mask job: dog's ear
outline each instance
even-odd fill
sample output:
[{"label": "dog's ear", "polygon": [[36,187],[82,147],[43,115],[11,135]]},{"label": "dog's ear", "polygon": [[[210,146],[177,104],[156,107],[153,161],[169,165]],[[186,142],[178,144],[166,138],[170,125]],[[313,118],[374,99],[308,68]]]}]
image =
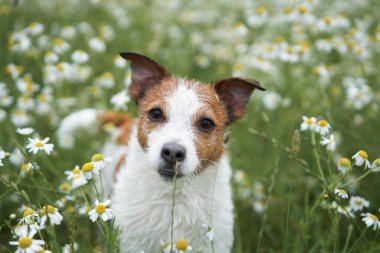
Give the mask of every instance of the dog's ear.
[{"label": "dog's ear", "polygon": [[248,103],[250,96],[254,89],[256,89],[264,91],[265,89],[261,87],[259,82],[255,80],[251,80],[239,78],[228,78],[226,79],[219,80],[212,83],[213,87],[217,94],[219,99],[223,102],[227,110],[228,116],[228,120],[227,124],[230,124],[235,121],[239,119],[244,115],[246,104]]},{"label": "dog's ear", "polygon": [[161,80],[170,75],[165,69],[157,63],[151,59],[145,56],[130,52],[121,53],[119,54],[125,59],[131,61],[131,67],[132,77],[131,75],[132,82],[129,88],[129,93],[133,101],[137,104],[139,100],[143,97],[147,90],[151,88]]}]

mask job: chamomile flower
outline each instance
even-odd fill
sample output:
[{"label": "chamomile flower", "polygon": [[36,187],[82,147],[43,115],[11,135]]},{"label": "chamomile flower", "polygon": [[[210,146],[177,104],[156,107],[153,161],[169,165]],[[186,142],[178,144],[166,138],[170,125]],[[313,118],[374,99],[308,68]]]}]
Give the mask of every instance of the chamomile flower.
[{"label": "chamomile flower", "polygon": [[322,135],[324,135],[328,134],[331,127],[329,123],[325,120],[319,120],[314,130],[318,133]]},{"label": "chamomile flower", "polygon": [[95,37],[95,38],[90,39],[88,43],[89,46],[93,51],[98,52],[104,52],[106,50],[106,46],[104,42],[104,41],[99,38]]},{"label": "chamomile flower", "polygon": [[23,176],[33,169],[35,167],[30,163],[24,163],[23,165],[22,163],[20,175]]},{"label": "chamomile flower", "polygon": [[37,232],[45,228],[44,226],[40,225],[35,221],[30,221],[29,223],[25,223],[27,222],[17,224],[14,228],[14,231],[16,235],[21,236],[28,233]]},{"label": "chamomile flower", "polygon": [[100,170],[104,168],[106,163],[108,163],[112,162],[113,158],[109,157],[104,157],[104,155],[100,154],[96,154],[91,157],[91,162],[94,166],[94,171],[97,175],[99,171]]},{"label": "chamomile flower", "polygon": [[126,90],[122,90],[122,91],[116,94],[111,98],[110,103],[113,105],[115,110],[124,110],[128,108],[127,105],[127,104],[130,100],[130,98],[127,94],[127,92]]},{"label": "chamomile flower", "polygon": [[57,53],[57,54],[61,54],[65,52],[70,49],[70,45],[64,40],[60,38],[55,38],[53,42],[53,51]]},{"label": "chamomile flower", "polygon": [[5,158],[7,154],[2,150],[0,150],[0,166],[3,166],[2,159],[4,159]]},{"label": "chamomile flower", "polygon": [[93,175],[93,171],[95,174],[95,172],[99,173],[99,171],[98,170],[94,170],[94,165],[91,163],[86,163],[82,166],[82,170],[84,174],[87,179],[92,179]]},{"label": "chamomile flower", "polygon": [[75,166],[75,167],[73,170],[69,171],[65,171],[66,176],[67,174],[67,179],[70,180],[71,180],[72,185],[70,186],[74,189],[81,186],[85,185],[88,182],[82,170],[79,169],[79,166]]},{"label": "chamomile flower", "polygon": [[365,226],[369,227],[373,226],[373,230],[380,229],[380,223],[379,219],[376,215],[369,213],[362,213],[361,216],[363,216],[362,221],[367,225]]},{"label": "chamomile flower", "polygon": [[192,251],[192,247],[190,246],[186,240],[180,239],[182,240],[177,240],[175,245],[174,252],[179,253],[187,253]]},{"label": "chamomile flower", "polygon": [[371,168],[373,172],[379,172],[380,170],[380,158],[378,158],[374,160],[372,164]]},{"label": "chamomile flower", "polygon": [[322,136],[322,141],[319,143],[325,146],[327,146],[327,150],[331,151],[335,151],[336,147],[336,141],[333,134],[330,134],[329,138]]},{"label": "chamomile flower", "polygon": [[351,167],[351,163],[349,159],[347,158],[344,157],[340,158],[337,165],[337,169],[343,174],[346,174]]},{"label": "chamomile flower", "polygon": [[304,116],[302,117],[303,121],[301,124],[301,131],[309,130],[313,130],[315,129],[317,125],[316,124],[317,121],[315,117],[310,117]]},{"label": "chamomile flower", "polygon": [[368,155],[365,151],[361,150],[360,150],[351,158],[355,160],[355,165],[360,166],[365,165],[365,170],[367,167],[369,168],[372,166],[368,160]]},{"label": "chamomile flower", "polygon": [[14,252],[19,253],[34,253],[43,250],[42,244],[43,245],[46,243],[42,240],[38,240],[34,239],[33,238],[36,232],[33,231],[28,234],[24,234],[17,240],[19,241],[12,241],[8,243],[11,245],[16,246],[18,247],[16,251]]},{"label": "chamomile flower", "polygon": [[71,244],[65,244],[62,249],[62,253],[69,253],[76,252],[78,250],[79,246],[77,242],[75,242]]},{"label": "chamomile flower", "polygon": [[28,143],[26,146],[26,147],[30,153],[36,154],[41,150],[45,151],[48,155],[51,153],[54,147],[54,145],[48,143],[49,139],[49,137],[46,137],[46,138],[42,140],[38,138],[28,138]]},{"label": "chamomile flower", "polygon": [[59,213],[57,208],[51,205],[46,205],[40,210],[42,214],[41,221],[41,225],[44,225],[48,218],[49,218],[51,226],[52,225],[57,224],[55,225],[60,225],[63,218],[61,214]]},{"label": "chamomile flower", "polygon": [[110,205],[111,201],[112,200],[107,200],[104,202],[99,202],[99,200],[96,200],[95,205],[96,205],[94,209],[93,209],[88,213],[90,217],[90,218],[94,223],[100,216],[103,221],[106,221],[112,218],[113,216],[113,210],[109,208],[106,208]]},{"label": "chamomile flower", "polygon": [[29,135],[34,132],[34,129],[29,127],[25,128],[17,128],[16,131],[18,134],[23,135]]},{"label": "chamomile flower", "polygon": [[348,196],[347,192],[343,189],[341,189],[335,188],[334,192],[341,198],[345,199],[349,197]]},{"label": "chamomile flower", "polygon": [[79,49],[79,50],[74,51],[72,55],[71,54],[71,58],[74,63],[81,64],[86,63],[89,59],[89,55],[84,51]]},{"label": "chamomile flower", "polygon": [[352,196],[350,199],[349,204],[348,210],[349,208],[349,210],[354,212],[361,211],[365,208],[368,208],[370,204],[367,200],[361,197],[357,196]]},{"label": "chamomile flower", "polygon": [[19,222],[20,224],[23,223],[30,223],[35,220],[37,220],[39,217],[38,213],[34,210],[30,208],[26,208],[24,211],[23,216],[22,220],[21,218]]}]

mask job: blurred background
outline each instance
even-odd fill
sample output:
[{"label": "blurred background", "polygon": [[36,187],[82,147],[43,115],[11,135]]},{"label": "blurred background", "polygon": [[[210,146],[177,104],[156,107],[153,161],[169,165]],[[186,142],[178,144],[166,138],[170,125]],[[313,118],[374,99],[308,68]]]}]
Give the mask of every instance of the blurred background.
[{"label": "blurred background", "polygon": [[[66,202],[59,210],[64,217],[64,225],[56,228],[58,243],[62,245],[79,241],[79,252],[102,251],[95,247],[102,244],[102,239],[96,236],[96,226],[80,213],[79,201],[68,198],[76,193],[68,193],[59,188],[66,180],[64,172],[83,162],[101,149],[102,144],[108,137],[107,130],[96,136],[81,132],[74,140],[61,140],[55,135],[60,120],[71,112],[87,107],[136,113],[136,107],[130,102],[126,90],[130,82],[129,64],[118,56],[119,52],[132,51],[151,57],[175,74],[207,83],[226,77],[237,76],[259,80],[268,91],[253,93],[245,118],[231,127],[228,152],[235,172],[233,180],[236,209],[234,252],[380,252],[379,226],[375,231],[366,227],[359,212],[348,215],[339,211],[339,207],[353,207],[349,199],[337,199],[333,189],[344,184],[348,195],[364,197],[370,204],[360,212],[379,216],[380,200],[377,188],[380,176],[375,168],[371,174],[361,166],[349,166],[349,173],[342,174],[338,168],[343,157],[350,159],[358,150],[365,150],[374,169],[380,156],[379,126],[380,80],[378,67],[380,63],[380,2],[375,0],[349,1],[344,0],[266,1],[182,1],[178,0],[156,1],[133,0],[127,1],[110,0],[52,1],[10,1],[0,0],[0,150],[10,153],[0,170],[0,252],[11,252],[8,243],[12,238],[11,228],[18,222],[8,217],[13,213],[20,217],[25,199],[22,195],[22,189],[29,194],[30,203],[37,207],[62,198]],[[41,180],[40,173],[33,172],[22,174],[22,166],[28,158],[22,148],[26,140],[15,133],[17,127],[33,127],[41,137],[48,137],[55,146],[53,154],[34,157],[47,180]],[[299,132],[304,115],[329,122],[336,147],[330,151],[319,143],[323,138],[309,130]],[[324,181],[320,175],[319,166],[324,172]]]}]

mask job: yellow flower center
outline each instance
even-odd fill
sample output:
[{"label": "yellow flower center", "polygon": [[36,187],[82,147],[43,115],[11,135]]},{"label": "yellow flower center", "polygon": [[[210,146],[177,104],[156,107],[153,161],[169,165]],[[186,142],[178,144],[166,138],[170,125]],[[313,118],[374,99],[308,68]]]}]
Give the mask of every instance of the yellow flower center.
[{"label": "yellow flower center", "polygon": [[331,17],[326,16],[324,17],[323,18],[324,22],[327,24],[331,24],[332,20]]},{"label": "yellow flower center", "polygon": [[106,72],[101,76],[106,79],[110,79],[114,77],[113,76],[112,73],[108,72]]},{"label": "yellow flower center", "polygon": [[94,162],[100,161],[104,160],[104,156],[101,154],[96,154],[92,156],[91,161]]},{"label": "yellow flower center", "polygon": [[339,189],[339,193],[346,195],[347,195],[347,192],[343,189]]},{"label": "yellow flower center", "polygon": [[372,163],[378,166],[380,166],[380,158],[379,158],[375,159],[376,160]]},{"label": "yellow flower center", "polygon": [[358,152],[358,155],[362,158],[366,160],[368,157],[368,155],[365,151],[361,150]]},{"label": "yellow flower center", "polygon": [[107,207],[103,204],[100,204],[96,206],[95,211],[99,214],[101,214],[105,212],[106,208]]},{"label": "yellow flower center", "polygon": [[44,251],[43,249],[36,252],[37,253],[45,253],[45,249]]},{"label": "yellow flower center", "polygon": [[32,239],[28,237],[23,237],[19,239],[19,247],[22,249],[30,247],[32,244]]},{"label": "yellow flower center", "polygon": [[267,11],[265,7],[261,6],[260,6],[256,8],[256,13],[260,15],[262,15],[266,13]]},{"label": "yellow flower center", "polygon": [[76,211],[75,207],[71,206],[67,208],[67,212],[71,214],[74,214]]},{"label": "yellow flower center", "polygon": [[40,148],[42,148],[44,145],[45,144],[40,141],[39,141],[35,143],[35,147]]},{"label": "yellow flower center", "polygon": [[287,53],[292,54],[294,52],[293,48],[289,47],[286,49]]},{"label": "yellow flower center", "polygon": [[65,65],[62,63],[58,63],[56,66],[56,67],[59,71],[63,71],[65,69]]},{"label": "yellow flower center", "polygon": [[62,183],[60,186],[61,191],[68,191],[70,189],[70,185],[69,184],[65,182],[66,183]]},{"label": "yellow flower center", "polygon": [[379,219],[376,215],[372,214],[371,213],[369,217],[373,220],[375,221],[379,221]]},{"label": "yellow flower center", "polygon": [[186,250],[188,246],[188,244],[186,240],[178,240],[176,243],[176,248],[179,250]]},{"label": "yellow flower center", "polygon": [[103,247],[100,245],[96,245],[95,248],[94,248],[96,252],[102,252],[103,251]]},{"label": "yellow flower center", "polygon": [[22,163],[21,170],[22,171],[26,171],[30,168],[30,164],[28,163],[24,163],[23,165]]},{"label": "yellow flower center", "polygon": [[311,125],[315,122],[310,118],[307,118],[306,123],[307,125]]},{"label": "yellow flower center", "polygon": [[93,170],[94,166],[92,163],[86,163],[82,166],[82,170],[85,172],[89,172]]},{"label": "yellow flower center", "polygon": [[44,206],[42,210],[42,211],[44,215],[49,214],[54,214],[55,212],[55,207],[50,205],[46,205],[48,206]]},{"label": "yellow flower center", "polygon": [[76,168],[72,170],[73,173],[78,175],[79,173],[80,175],[81,170],[78,168]]},{"label": "yellow flower center", "polygon": [[339,162],[339,165],[345,167],[350,167],[351,165],[351,163],[349,159],[345,158],[341,158]]},{"label": "yellow flower center", "polygon": [[64,42],[62,39],[58,38],[56,38],[53,42],[53,43],[55,46],[59,46],[65,43]]},{"label": "yellow flower center", "polygon": [[289,7],[284,7],[282,10],[283,13],[285,14],[289,14],[293,11],[292,7],[287,6]]},{"label": "yellow flower center", "polygon": [[298,9],[299,13],[304,14],[308,12],[308,9],[304,6],[302,5],[298,7]]},{"label": "yellow flower center", "polygon": [[326,127],[328,124],[328,122],[324,120],[322,120],[317,123],[322,127]]},{"label": "yellow flower center", "polygon": [[162,250],[167,248],[170,244],[168,241],[167,243],[163,244],[161,248]]},{"label": "yellow flower center", "polygon": [[234,68],[235,71],[239,71],[243,70],[244,65],[240,63],[236,63],[238,64],[235,64],[233,68]]},{"label": "yellow flower center", "polygon": [[33,209],[29,208],[28,208],[24,211],[23,216],[23,217],[27,217],[26,216],[34,214],[35,212]]}]

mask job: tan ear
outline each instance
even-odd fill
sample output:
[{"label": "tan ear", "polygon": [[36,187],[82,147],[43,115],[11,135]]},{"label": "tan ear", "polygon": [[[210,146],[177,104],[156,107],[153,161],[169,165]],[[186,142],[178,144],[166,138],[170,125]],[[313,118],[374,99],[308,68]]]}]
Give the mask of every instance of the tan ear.
[{"label": "tan ear", "polygon": [[147,91],[161,80],[171,75],[160,65],[153,60],[145,56],[130,52],[121,53],[119,54],[125,59],[131,61],[132,83],[129,88],[129,94],[132,100],[137,104]]},{"label": "tan ear", "polygon": [[229,124],[241,118],[244,114],[246,105],[254,89],[256,89],[264,91],[265,89],[261,87],[259,82],[255,80],[251,80],[239,78],[228,78],[213,82],[212,84],[219,98],[224,104],[227,110],[229,122],[226,123]]}]

